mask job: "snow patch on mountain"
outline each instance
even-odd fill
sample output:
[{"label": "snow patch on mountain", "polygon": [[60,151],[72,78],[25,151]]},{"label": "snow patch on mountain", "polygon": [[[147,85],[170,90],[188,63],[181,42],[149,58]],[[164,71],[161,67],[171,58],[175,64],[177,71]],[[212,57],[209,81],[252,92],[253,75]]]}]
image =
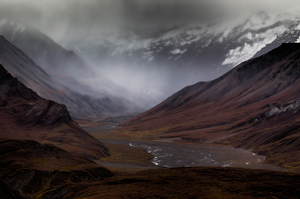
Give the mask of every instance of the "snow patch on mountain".
[{"label": "snow patch on mountain", "polygon": [[174,50],[173,51],[172,49],[171,54],[182,54],[186,52],[188,50],[186,49],[183,50],[177,49]]},{"label": "snow patch on mountain", "polygon": [[246,38],[251,39],[252,44],[250,43],[243,43],[245,44],[234,49],[231,49],[229,52],[226,56],[226,58],[222,64],[223,65],[231,64],[231,65],[235,66],[251,58],[259,51],[268,44],[272,42],[280,35],[286,31],[287,31],[287,28],[283,25],[280,26],[272,29],[270,29],[265,32],[261,33],[249,34],[249,33],[245,35],[241,38],[239,39]]}]

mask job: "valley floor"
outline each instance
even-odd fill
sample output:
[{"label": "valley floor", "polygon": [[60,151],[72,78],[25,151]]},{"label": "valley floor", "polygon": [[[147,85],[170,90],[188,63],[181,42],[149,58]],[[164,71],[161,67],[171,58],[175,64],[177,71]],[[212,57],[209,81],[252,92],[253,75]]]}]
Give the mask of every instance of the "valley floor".
[{"label": "valley floor", "polygon": [[218,144],[206,143],[208,144],[199,144],[182,140],[172,134],[170,138],[165,138],[167,135],[155,136],[151,136],[139,138],[126,136],[111,128],[107,127],[104,128],[95,126],[91,127],[84,127],[89,133],[103,142],[110,150],[111,156],[107,158],[102,158],[98,163],[113,170],[129,172],[157,168],[190,167],[208,166],[227,167],[234,167],[250,169],[258,169],[280,171],[287,171],[287,169],[270,164],[264,163],[265,157],[255,154],[248,150],[244,150]]},{"label": "valley floor", "polygon": [[70,184],[69,188],[77,191],[75,193],[66,195],[67,198],[228,198],[232,199],[237,198],[300,198],[300,189],[299,184],[300,175],[293,173],[246,169],[230,168],[206,167],[190,167],[188,168],[158,169],[146,170],[135,173],[125,174],[119,174],[103,180],[85,183]]},{"label": "valley floor", "polygon": [[[221,157],[227,153],[229,157],[234,156],[234,151],[229,152],[233,148],[225,146],[209,144],[200,148],[199,144],[178,142],[172,143],[170,139],[157,141],[134,138],[130,139],[127,135],[118,135],[118,131],[94,127],[89,130],[92,135],[99,138],[109,148],[110,156],[101,159],[97,163],[60,149],[52,145],[43,145],[33,141],[7,140],[3,139],[0,146],[1,154],[1,161],[0,198],[43,198],[47,199],[58,198],[184,198],[285,198],[300,198],[300,173],[284,171],[258,169],[249,163],[246,168],[213,166],[207,164],[215,161],[209,161],[217,154]],[[198,149],[207,149],[204,154],[208,161],[203,165],[196,165],[192,167],[174,166],[177,168],[161,168],[158,153],[149,154],[149,149],[158,152],[166,149],[175,151],[173,157],[169,151],[167,156],[171,162],[177,152],[184,161],[189,156],[194,157]],[[144,146],[150,145],[150,148],[137,148],[138,143]],[[242,150],[239,157],[248,156]],[[259,157],[247,151],[249,157]],[[130,140],[130,146],[125,145],[126,140]],[[166,147],[160,150],[155,146],[161,146]],[[185,149],[190,155],[186,156]],[[158,166],[152,165],[156,162]],[[257,165],[268,165],[261,163]]]},{"label": "valley floor", "polygon": [[[110,129],[93,128],[85,128],[95,137],[103,141],[106,146],[110,149],[111,156],[100,161],[98,163],[112,170],[116,175],[113,177],[98,181],[88,183],[80,183],[75,186],[80,187],[75,194],[68,196],[82,198],[299,198],[300,196],[300,174],[280,171],[282,168],[271,165],[264,167],[259,167],[269,170],[259,170],[255,167],[248,165],[248,169],[233,167],[210,167],[206,166],[198,167],[164,168],[155,167],[149,160],[153,157],[144,149],[127,146],[125,144],[127,139],[132,144],[140,142],[151,142],[151,140],[143,140],[122,135]],[[165,138],[160,140],[164,145],[170,148],[176,146],[181,147],[184,145],[194,148],[196,144],[187,142],[183,144],[182,142],[172,143],[172,138]],[[215,145],[211,144],[206,146],[222,147],[219,145]],[[260,165],[269,165],[262,162]],[[220,149],[219,153],[225,148]],[[230,147],[224,147],[230,149]]]}]

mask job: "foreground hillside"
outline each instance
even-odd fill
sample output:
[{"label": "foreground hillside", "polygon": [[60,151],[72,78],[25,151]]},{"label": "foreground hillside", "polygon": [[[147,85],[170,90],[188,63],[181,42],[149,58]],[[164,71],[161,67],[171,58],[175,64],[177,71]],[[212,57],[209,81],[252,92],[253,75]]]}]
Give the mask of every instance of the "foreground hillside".
[{"label": "foreground hillside", "polygon": [[76,154],[65,151],[50,144],[41,144],[37,142],[29,140],[18,140],[0,139],[0,182],[1,186],[0,191],[0,198],[63,198],[64,195],[69,192],[74,192],[67,185],[68,183],[77,182],[82,182],[98,180],[113,176],[113,173],[107,169],[98,165],[92,161],[86,159]]},{"label": "foreground hillside", "polygon": [[185,88],[173,95],[160,104],[150,110],[131,119],[123,124],[122,132],[132,132],[137,135],[156,135],[165,134],[160,137],[180,137],[183,139],[201,143],[204,143],[217,141],[239,147],[251,148],[260,154],[268,156],[268,161],[281,166],[300,169],[300,165],[297,158],[300,154],[299,114],[300,87],[299,89],[300,77],[300,44],[282,44],[281,46],[257,58],[246,61],[224,75],[210,82],[200,82],[196,84]]},{"label": "foreground hillside", "polygon": [[67,110],[65,105],[59,104],[53,101],[46,100],[40,97],[34,92],[26,87],[15,78],[13,78],[0,64],[0,125],[1,129],[0,134],[0,138],[27,139],[34,140],[43,143],[51,143],[69,152],[75,152],[89,158],[97,159],[97,158],[109,155],[108,150],[101,142],[94,138],[86,132],[75,122],[71,118]]},{"label": "foreground hillside", "polygon": [[300,175],[296,173],[280,172],[259,170],[252,170],[233,168],[220,168],[214,167],[159,169],[147,170],[135,173],[112,173],[106,169],[92,162],[48,144],[42,145],[33,141],[5,140],[0,140],[0,150],[1,154],[0,161],[0,198],[93,198],[299,198],[300,195],[299,184]]},{"label": "foreground hillside", "polygon": [[299,174],[280,172],[275,172],[259,170],[253,170],[226,168],[212,168],[203,167],[201,168],[185,168],[163,169],[147,170],[132,174],[124,174],[92,182],[72,183],[68,185],[69,189],[77,191],[75,192],[66,194],[65,198],[156,198],[244,198],[299,198],[300,194],[299,185]]}]

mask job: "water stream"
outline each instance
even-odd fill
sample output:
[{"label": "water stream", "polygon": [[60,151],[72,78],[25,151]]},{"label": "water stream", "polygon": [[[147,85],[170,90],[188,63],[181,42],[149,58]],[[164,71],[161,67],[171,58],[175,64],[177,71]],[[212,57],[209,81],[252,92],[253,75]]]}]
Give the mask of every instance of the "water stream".
[{"label": "water stream", "polygon": [[155,157],[151,160],[154,165],[161,167],[171,168],[174,167],[185,167],[208,166],[213,166],[226,167],[230,166],[235,167],[239,167],[256,169],[277,170],[284,170],[283,168],[279,167],[269,164],[264,163],[265,157],[254,153],[250,151],[236,148],[223,146],[205,145],[195,145],[172,143],[169,142],[133,141],[105,140],[101,140],[103,143],[107,142],[115,144],[122,144],[133,147],[142,148],[146,150]]}]

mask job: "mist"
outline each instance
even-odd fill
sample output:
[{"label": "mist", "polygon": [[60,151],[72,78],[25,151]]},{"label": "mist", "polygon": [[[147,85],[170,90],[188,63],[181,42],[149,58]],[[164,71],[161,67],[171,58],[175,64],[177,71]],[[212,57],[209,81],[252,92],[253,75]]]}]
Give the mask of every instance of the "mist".
[{"label": "mist", "polygon": [[28,24],[38,29],[56,41],[66,43],[69,41],[85,37],[98,37],[102,34],[122,34],[122,32],[113,32],[116,31],[121,31],[125,29],[158,29],[186,24],[211,21],[218,18],[239,13],[262,11],[276,12],[300,6],[300,2],[296,0],[238,0],[240,1],[232,0],[163,0],[88,0],[84,1],[78,0],[66,0],[62,1],[56,0],[45,0],[41,1],[33,0],[0,0],[0,18],[8,18]]},{"label": "mist", "polygon": [[[152,43],[181,34],[183,27],[213,23],[260,11],[266,11],[270,13],[277,13],[300,6],[300,2],[296,0],[193,0],[89,0],[82,1],[78,0],[45,0],[41,1],[31,0],[0,0],[0,19],[8,18],[31,26],[41,31],[67,50],[71,50],[87,61],[94,69],[96,77],[77,79],[83,84],[103,93],[97,86],[101,84],[101,79],[103,75],[118,85],[128,90],[131,96],[142,96],[149,100],[147,108],[151,107],[185,86],[201,81],[207,81],[217,77],[229,69],[220,67],[215,71],[210,71],[210,63],[202,63],[202,73],[195,71],[196,63],[189,65],[187,61],[182,63],[188,66],[183,72],[174,66],[174,62],[164,62],[145,51],[136,52],[140,49],[150,49]],[[169,53],[174,51],[174,60],[184,53],[184,49],[170,49]],[[126,57],[121,53],[127,52]],[[178,76],[179,72],[183,77]]]}]

